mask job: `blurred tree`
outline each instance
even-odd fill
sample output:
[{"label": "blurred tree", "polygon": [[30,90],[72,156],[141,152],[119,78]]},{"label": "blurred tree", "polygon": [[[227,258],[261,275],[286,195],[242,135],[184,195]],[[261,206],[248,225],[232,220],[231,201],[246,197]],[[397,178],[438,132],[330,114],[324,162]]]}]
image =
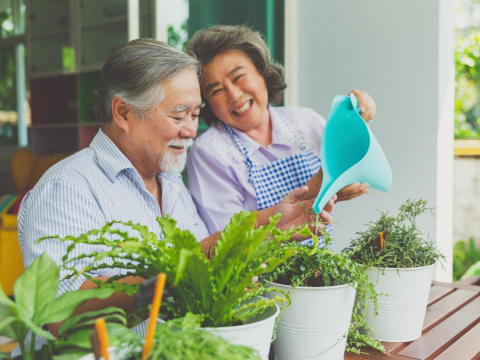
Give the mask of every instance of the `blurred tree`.
[{"label": "blurred tree", "polygon": [[455,99],[455,138],[480,138],[480,104],[479,100],[480,88],[480,47],[479,38],[480,34],[475,31],[471,33],[468,37],[458,37],[455,46],[455,60],[456,82],[455,90],[456,94]]},{"label": "blurred tree", "polygon": [[168,28],[168,43],[171,45],[183,50],[188,37],[188,19],[185,19],[185,20],[181,25],[179,29],[175,29],[174,25],[169,25]]},{"label": "blurred tree", "polygon": [[455,40],[455,68],[456,74],[455,78],[456,82],[455,87],[455,138],[480,138],[480,103],[479,99],[480,93],[480,45],[479,41],[480,33],[478,29],[480,24],[480,0],[454,0],[454,20],[456,33]]},{"label": "blurred tree", "polygon": [[[0,111],[9,111],[16,110],[16,98],[15,75],[15,52],[13,47],[9,48],[4,48],[0,50]],[[13,17],[11,8],[6,8],[4,11],[0,12],[0,39],[3,39],[13,35]]]}]

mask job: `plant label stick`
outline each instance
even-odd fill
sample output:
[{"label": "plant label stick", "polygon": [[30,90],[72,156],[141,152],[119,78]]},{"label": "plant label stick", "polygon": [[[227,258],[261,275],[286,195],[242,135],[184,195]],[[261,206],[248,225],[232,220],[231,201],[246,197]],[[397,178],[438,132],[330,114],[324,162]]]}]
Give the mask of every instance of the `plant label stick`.
[{"label": "plant label stick", "polygon": [[100,345],[98,337],[98,333],[94,327],[90,336],[90,339],[92,346],[95,358],[95,360],[100,360],[102,356],[101,352]]},{"label": "plant label stick", "polygon": [[100,318],[95,321],[95,327],[100,347],[100,353],[104,360],[109,360],[108,345],[108,337],[106,327],[105,319],[104,318]]},{"label": "plant label stick", "polygon": [[154,296],[150,311],[149,322],[144,346],[142,356],[142,360],[146,360],[148,358],[152,345],[156,327],[157,323],[156,319],[157,319],[159,313],[163,292],[166,280],[166,273],[160,273],[157,277],[157,279]]},{"label": "plant label stick", "polygon": [[383,231],[378,233],[371,241],[373,247],[376,247],[382,250],[384,245],[384,238],[386,238],[388,234],[388,230],[383,230]]}]

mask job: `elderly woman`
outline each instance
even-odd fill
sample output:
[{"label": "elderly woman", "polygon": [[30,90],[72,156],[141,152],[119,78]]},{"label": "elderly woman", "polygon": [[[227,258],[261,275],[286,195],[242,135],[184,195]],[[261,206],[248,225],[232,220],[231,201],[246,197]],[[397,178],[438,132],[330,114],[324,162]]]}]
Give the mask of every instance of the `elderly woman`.
[{"label": "elderly woman", "polygon": [[[320,146],[325,120],[311,109],[296,107],[274,107],[270,105],[279,103],[286,85],[283,81],[283,67],[271,60],[268,48],[260,34],[246,27],[214,26],[197,32],[187,43],[187,52],[198,59],[204,68],[201,77],[201,92],[206,104],[200,115],[211,128],[195,141],[190,153],[187,165],[190,190],[199,212],[211,233],[224,228],[233,214],[241,210],[259,210],[259,222],[264,224],[272,213],[272,206],[277,204],[290,192],[307,184],[309,189],[302,199],[311,199],[318,194],[322,181]],[[375,103],[365,92],[353,90],[359,101],[362,116],[367,122],[375,116]],[[339,192],[337,201],[351,199],[366,192],[368,185],[356,183]]]}]

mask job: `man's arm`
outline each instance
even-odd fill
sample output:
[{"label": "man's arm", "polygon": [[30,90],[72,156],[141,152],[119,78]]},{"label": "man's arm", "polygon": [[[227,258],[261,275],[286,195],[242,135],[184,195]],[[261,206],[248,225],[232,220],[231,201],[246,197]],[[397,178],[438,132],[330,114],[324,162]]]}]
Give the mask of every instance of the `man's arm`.
[{"label": "man's arm", "polygon": [[219,231],[215,233],[202,240],[200,243],[201,248],[206,258],[210,259],[211,260],[213,256],[214,252],[214,249],[217,242],[220,238],[222,231]]}]

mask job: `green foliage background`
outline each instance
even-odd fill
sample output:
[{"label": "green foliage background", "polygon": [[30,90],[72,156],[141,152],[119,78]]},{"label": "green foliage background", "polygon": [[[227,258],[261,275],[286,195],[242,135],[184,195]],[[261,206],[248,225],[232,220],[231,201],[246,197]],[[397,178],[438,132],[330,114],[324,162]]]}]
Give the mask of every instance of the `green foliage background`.
[{"label": "green foliage background", "polygon": [[455,35],[455,126],[454,135],[456,139],[480,139],[480,103],[479,99],[480,91],[480,45],[479,41],[480,35],[479,21],[480,7],[480,0],[453,0],[454,9]]}]

